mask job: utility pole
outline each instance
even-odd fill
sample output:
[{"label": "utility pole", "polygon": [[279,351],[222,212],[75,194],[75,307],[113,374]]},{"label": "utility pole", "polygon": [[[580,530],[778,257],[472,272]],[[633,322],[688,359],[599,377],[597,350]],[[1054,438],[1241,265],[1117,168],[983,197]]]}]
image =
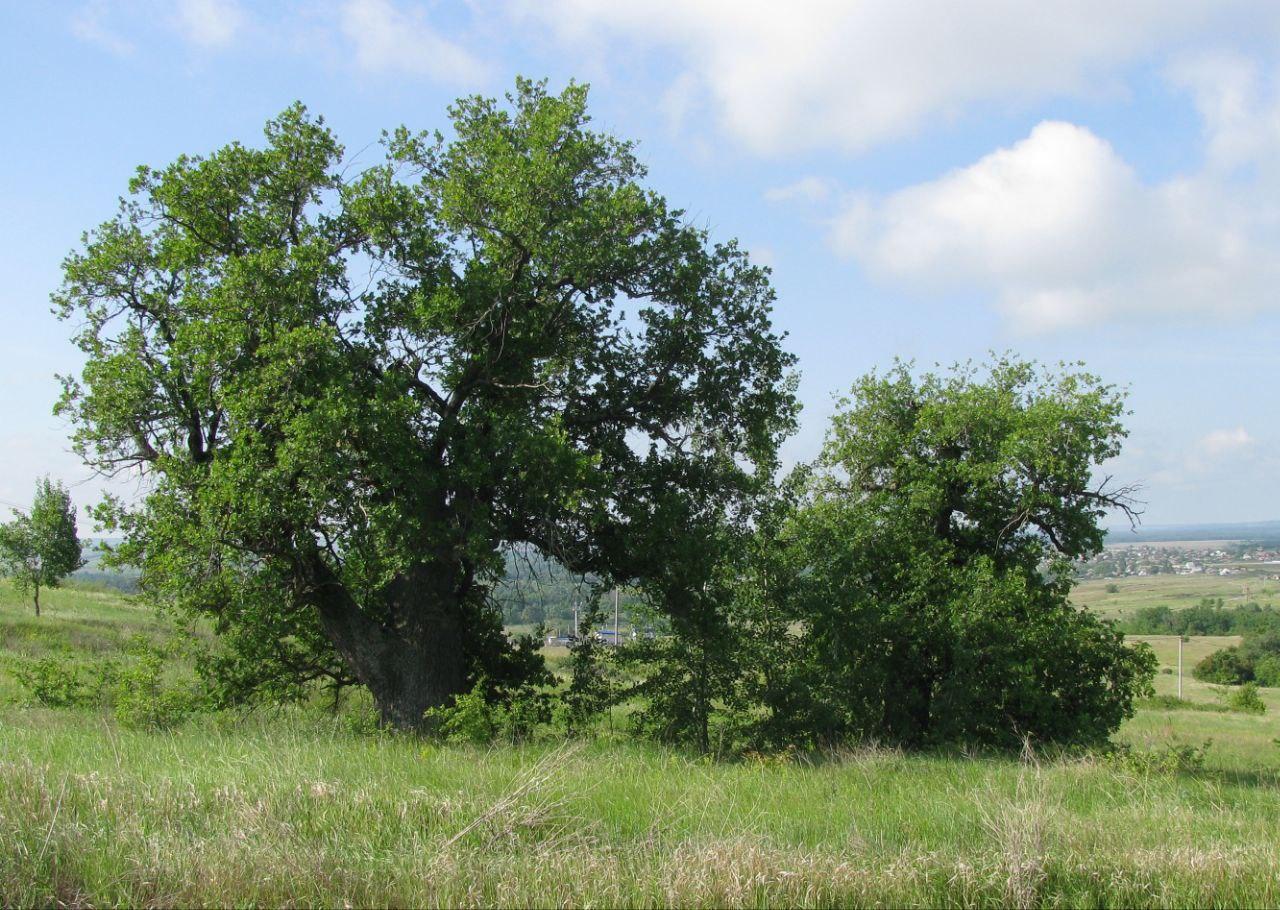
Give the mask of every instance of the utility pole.
[{"label": "utility pole", "polygon": [[1183,644],[1184,636],[1180,634],[1178,637],[1178,672],[1177,697],[1181,700],[1183,695],[1182,684],[1183,650]]}]

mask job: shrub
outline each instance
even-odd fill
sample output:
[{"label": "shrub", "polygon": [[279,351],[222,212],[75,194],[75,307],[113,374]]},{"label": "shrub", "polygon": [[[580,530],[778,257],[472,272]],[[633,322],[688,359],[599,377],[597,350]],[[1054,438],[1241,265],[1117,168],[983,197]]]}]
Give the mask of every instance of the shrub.
[{"label": "shrub", "polygon": [[1241,685],[1252,682],[1265,686],[1280,686],[1280,634],[1269,633],[1258,636],[1247,638],[1242,645],[1230,647],[1210,654],[1197,665],[1193,672],[1196,677],[1204,681],[1226,685]]},{"label": "shrub", "polygon": [[1250,682],[1243,685],[1231,692],[1228,697],[1228,703],[1233,710],[1251,714],[1262,714],[1266,712],[1266,706],[1258,694],[1258,687],[1256,683]]},{"label": "shrub", "polygon": [[1194,667],[1193,675],[1201,681],[1226,685],[1239,685],[1253,680],[1253,666],[1246,658],[1240,646],[1233,646],[1209,654]]},{"label": "shrub", "polygon": [[1257,685],[1265,687],[1280,687],[1280,655],[1270,654],[1259,658],[1254,665],[1254,674]]},{"label": "shrub", "polygon": [[383,728],[381,718],[370,696],[364,691],[364,698],[352,700],[341,716],[343,728],[349,733],[359,736],[371,736],[382,732]]},{"label": "shrub", "polygon": [[528,739],[535,735],[539,726],[549,723],[552,715],[549,696],[530,687],[523,687],[509,694],[506,703],[506,715],[502,730],[503,734],[513,742]]},{"label": "shrub", "polygon": [[480,745],[492,742],[500,737],[514,742],[532,736],[538,725],[547,722],[550,708],[544,695],[526,687],[508,692],[491,692],[485,679],[479,679],[470,691],[456,697],[452,705],[429,710],[426,714],[428,721],[434,723],[437,732],[447,741],[470,743]]},{"label": "shrub", "polygon": [[171,729],[181,724],[192,713],[200,707],[200,697],[192,692],[166,687],[163,681],[163,662],[155,652],[141,655],[133,664],[117,670],[112,688],[114,714],[118,722],[125,727],[158,731]]},{"label": "shrub", "polygon": [[79,666],[58,658],[49,657],[14,667],[11,671],[18,682],[37,703],[49,707],[72,707],[92,703],[96,697],[96,693]]},{"label": "shrub", "polygon": [[490,704],[485,697],[483,683],[477,682],[470,692],[457,696],[451,706],[432,709],[427,712],[428,719],[435,722],[436,728],[442,737],[451,742],[465,742],[480,744],[491,742],[496,736],[505,718],[505,706]]},{"label": "shrub", "polygon": [[1212,739],[1206,739],[1201,745],[1187,744],[1172,740],[1156,750],[1137,750],[1126,744],[1114,746],[1106,755],[1109,762],[1125,770],[1144,775],[1171,775],[1181,773],[1195,773],[1203,770]]}]

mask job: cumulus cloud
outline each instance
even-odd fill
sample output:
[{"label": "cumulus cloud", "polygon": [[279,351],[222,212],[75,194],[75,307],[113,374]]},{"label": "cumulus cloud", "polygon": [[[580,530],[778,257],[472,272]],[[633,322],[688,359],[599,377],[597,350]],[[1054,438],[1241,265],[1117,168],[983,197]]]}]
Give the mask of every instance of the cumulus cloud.
[{"label": "cumulus cloud", "polygon": [[245,24],[245,14],[235,0],[179,0],[174,11],[175,24],[179,31],[188,42],[201,47],[213,49],[228,46]]},{"label": "cumulus cloud", "polygon": [[1144,183],[1108,143],[1084,127],[1053,121],[1038,124],[1026,138],[939,178],[880,197],[852,196],[831,226],[832,245],[883,278],[927,291],[968,290],[992,294],[1019,331],[1038,332],[1091,324],[1118,317],[1160,319],[1172,316],[1241,314],[1273,305],[1280,240],[1271,213],[1252,198],[1253,190],[1225,184],[1207,173],[1151,185]]},{"label": "cumulus cloud", "polygon": [[881,0],[600,0],[524,0],[525,15],[548,23],[570,49],[597,56],[604,45],[649,46],[677,55],[677,79],[694,80],[713,105],[724,128],[759,152],[826,146],[857,150],[911,133],[931,119],[953,117],[972,104],[990,100],[1025,102],[1057,94],[1114,91],[1118,70],[1174,42],[1231,20],[1240,9],[1257,18],[1275,19],[1280,9],[1232,0],[1127,0],[1091,0],[1035,6],[1004,0],[970,0],[964,4]]},{"label": "cumulus cloud", "polygon": [[443,37],[432,27],[421,8],[402,8],[387,0],[347,0],[341,11],[341,31],[354,47],[356,65],[368,71],[418,75],[456,84],[470,85],[488,78],[488,66],[460,45]]}]

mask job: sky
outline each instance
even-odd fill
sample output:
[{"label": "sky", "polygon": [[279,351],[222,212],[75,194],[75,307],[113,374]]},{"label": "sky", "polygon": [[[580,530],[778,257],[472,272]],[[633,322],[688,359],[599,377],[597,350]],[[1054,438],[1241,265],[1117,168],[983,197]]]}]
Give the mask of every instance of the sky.
[{"label": "sky", "polygon": [[1129,392],[1131,433],[1123,454],[1104,468],[1120,482],[1142,484],[1146,524],[1280,520],[1280,3],[1227,0],[1077,0],[1071,4],[932,0],[513,0],[509,3],[406,0],[59,0],[25,3],[0,3],[0,492],[0,505],[26,505],[40,474],[65,480],[82,507],[96,501],[105,487],[69,450],[67,427],[51,414],[60,374],[75,373],[81,362],[47,300],[60,281],[60,262],[85,232],[111,216],[135,167],[213,150],[233,140],[257,144],[265,121],[297,99],[333,126],[354,165],[376,162],[382,129],[446,127],[446,105],[463,94],[502,95],[518,76],[589,82],[595,126],[636,141],[652,186],[719,240],[735,237],[774,273],[777,323],[800,362],[803,423],[782,453],[789,464],[816,456],[836,397],[860,375],[902,357],[925,369],[1009,351],[1050,363],[1078,361]]}]

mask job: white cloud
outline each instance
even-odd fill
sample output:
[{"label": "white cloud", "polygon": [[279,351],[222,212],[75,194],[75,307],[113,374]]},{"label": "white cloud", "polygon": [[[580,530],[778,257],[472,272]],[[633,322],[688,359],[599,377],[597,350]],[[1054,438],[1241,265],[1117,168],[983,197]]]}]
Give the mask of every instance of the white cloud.
[{"label": "white cloud", "polygon": [[119,56],[132,55],[136,49],[135,43],[108,24],[113,17],[130,32],[146,31],[148,24],[158,23],[177,32],[186,43],[210,50],[227,47],[249,21],[237,0],[175,0],[169,3],[156,2],[112,7],[102,0],[89,0],[74,13],[70,21],[71,31],[77,38],[105,49]]},{"label": "white cloud", "polygon": [[607,57],[604,45],[660,49],[677,55],[676,79],[694,80],[713,103],[724,128],[759,152],[826,146],[857,150],[911,133],[932,119],[954,117],[971,105],[989,100],[1024,103],[1053,95],[1115,91],[1120,69],[1182,40],[1218,28],[1242,28],[1241,21],[1275,20],[1280,8],[1235,0],[1091,0],[1030,6],[1018,0],[970,0],[964,4],[888,0],[534,0],[524,0],[524,16],[549,23],[571,54]]},{"label": "white cloud", "polygon": [[1203,454],[1211,458],[1216,459],[1223,456],[1241,452],[1251,448],[1255,441],[1242,425],[1233,429],[1219,429],[1211,431],[1199,440],[1197,447]]},{"label": "white cloud", "polygon": [[[1265,478],[1276,468],[1259,449],[1255,438],[1241,425],[1234,428],[1213,429],[1195,440],[1154,450],[1149,458],[1137,458],[1139,463],[1145,462],[1149,469],[1147,475],[1150,482],[1158,487],[1198,489],[1226,486],[1243,478],[1251,478],[1250,483],[1265,483]],[[1138,453],[1126,453],[1127,458]]]},{"label": "white cloud", "polygon": [[446,82],[471,86],[488,78],[488,67],[463,47],[441,36],[429,23],[420,8],[402,9],[388,0],[347,0],[341,11],[341,28],[344,35],[354,46],[356,64],[367,71],[419,75]]},{"label": "white cloud", "polygon": [[213,49],[224,47],[232,41],[245,23],[245,14],[235,0],[181,0],[176,5],[174,22],[177,29],[187,42],[204,48]]},{"label": "white cloud", "polygon": [[1247,166],[1260,167],[1274,179],[1277,169],[1275,150],[1280,149],[1280,100],[1273,84],[1257,61],[1232,53],[1214,52],[1182,57],[1169,67],[1167,74],[1173,84],[1186,90],[1191,96],[1202,119],[1206,141],[1207,163],[1214,171],[1226,173]]},{"label": "white cloud", "polygon": [[99,0],[93,0],[76,11],[70,19],[71,33],[81,40],[102,48],[118,56],[127,56],[132,54],[136,48],[131,42],[111,29],[105,24],[106,10],[105,4]]},{"label": "white cloud", "polygon": [[766,201],[776,203],[799,202],[814,204],[828,201],[836,193],[836,183],[828,178],[813,176],[806,176],[792,183],[768,189],[765,193]]},{"label": "white cloud", "polygon": [[833,245],[885,279],[930,292],[966,290],[992,294],[1019,331],[1039,332],[1121,318],[1162,319],[1170,316],[1239,314],[1277,305],[1273,289],[1280,270],[1280,235],[1270,209],[1255,199],[1257,188],[1228,185],[1208,173],[1146,185],[1109,144],[1085,128],[1062,122],[1043,122],[1024,139],[937,179],[878,198],[851,196],[830,228]]},{"label": "white cloud", "polygon": [[696,82],[686,73],[672,82],[664,91],[659,105],[672,129],[677,131],[683,128],[698,104]]}]

